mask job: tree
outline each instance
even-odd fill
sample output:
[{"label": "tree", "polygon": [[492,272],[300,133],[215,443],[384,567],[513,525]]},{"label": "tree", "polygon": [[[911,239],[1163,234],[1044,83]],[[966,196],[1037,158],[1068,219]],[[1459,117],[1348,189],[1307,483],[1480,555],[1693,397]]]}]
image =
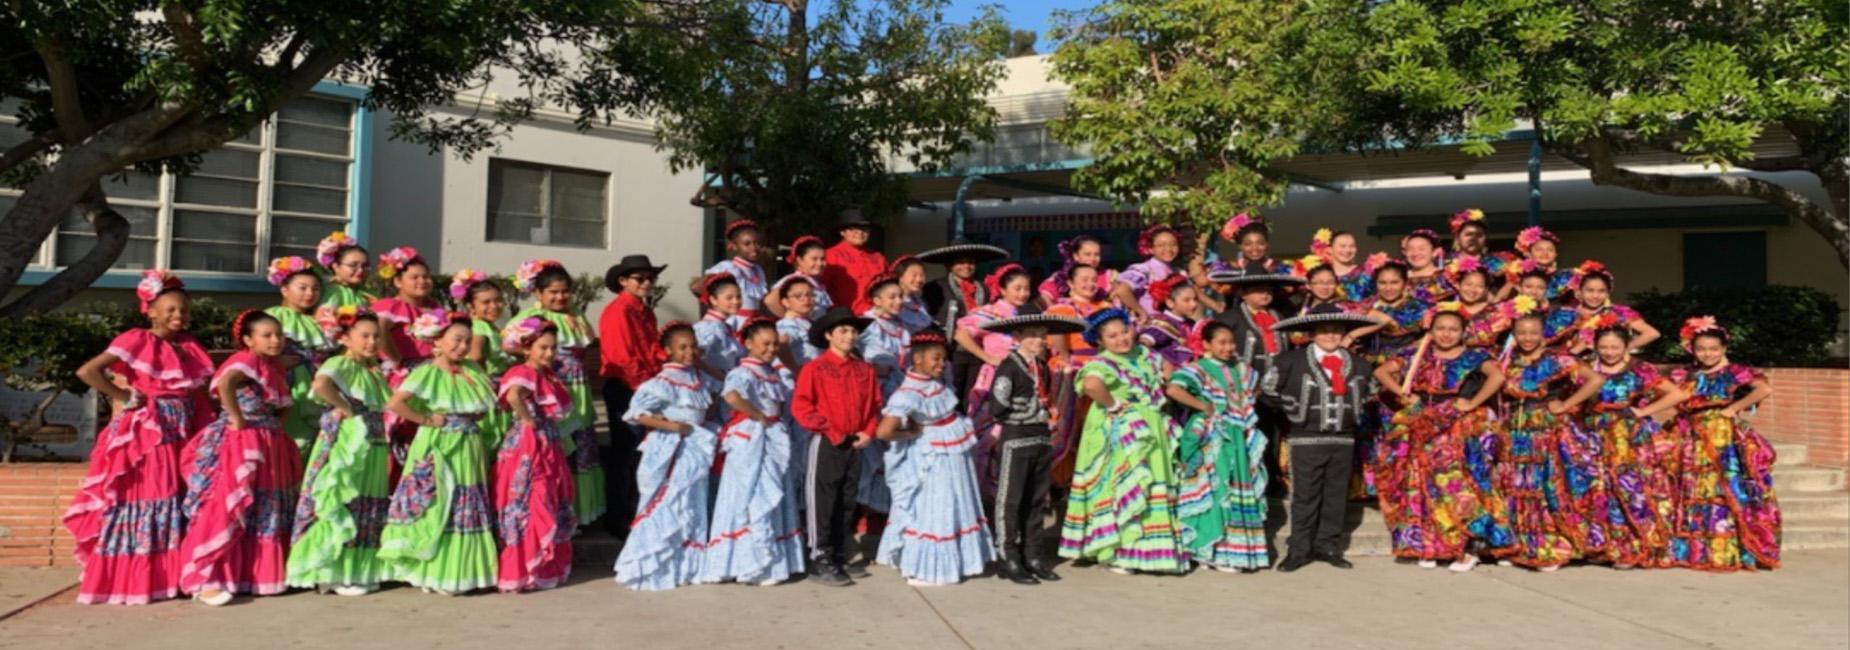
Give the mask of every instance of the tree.
[{"label": "tree", "polygon": [[[1220,211],[1273,204],[1282,198],[1283,178],[1274,165],[1298,150],[1359,151],[1458,144],[1471,155],[1490,155],[1509,131],[1529,126],[1547,151],[1588,169],[1593,182],[1663,195],[1746,197],[1777,205],[1830,240],[1842,263],[1850,264],[1850,17],[1850,9],[1835,0],[1741,3],[1658,0],[1401,0],[1392,2],[1110,1],[1072,21],[1055,56],[1056,70],[1075,87],[1075,108],[1057,134],[1100,152],[1098,169],[1078,178],[1095,190],[1132,198],[1153,188],[1162,194],[1145,210],[1206,209]],[[1626,167],[1625,153],[1663,151],[1712,168],[1717,174],[1673,175]],[[1821,206],[1786,178],[1718,173],[1732,169],[1809,174],[1823,184],[1830,202]],[[1199,85],[1178,86],[1175,77],[1213,76],[1230,82],[1226,100],[1200,97]],[[1797,153],[1771,158],[1755,156],[1755,141],[1788,139]],[[1259,15],[1284,22],[1270,29],[1253,24]],[[1271,96],[1251,97],[1249,81]],[[1193,162],[1182,157],[1185,147],[1197,150]],[[1161,149],[1135,141],[1153,138]],[[1296,108],[1280,113],[1279,100]],[[1102,114],[1103,124],[1083,123]]]},{"label": "tree", "polygon": [[[995,112],[985,101],[1002,74],[999,58],[1008,45],[1008,30],[992,10],[967,24],[945,24],[941,18],[947,0],[836,0],[813,15],[808,0],[727,0],[707,29],[677,36],[675,47],[691,50],[675,60],[702,60],[696,75],[661,102],[658,131],[674,169],[705,171],[709,179],[691,200],[695,205],[726,210],[790,232],[830,230],[844,211],[855,208],[872,218],[901,211],[907,198],[903,177],[890,171],[889,157],[901,156],[922,170],[938,169],[992,134]],[[615,50],[633,47],[648,35],[619,34]],[[606,47],[594,59],[615,61],[626,57]]]},{"label": "tree", "polygon": [[1011,29],[1007,57],[1014,57],[1031,56],[1037,54],[1037,47],[1038,35],[1034,30]]},{"label": "tree", "polygon": [[[204,153],[250,130],[281,106],[328,78],[369,87],[366,105],[395,113],[394,135],[467,157],[546,103],[568,105],[575,92],[571,48],[591,37],[590,25],[646,25],[685,0],[292,0],[253,4],[231,0],[102,0],[76,3],[20,0],[0,4],[0,98],[15,103],[27,137],[0,152],[0,181],[24,191],[0,222],[0,296],[12,290],[41,244],[73,209],[97,232],[96,245],[79,260],[1,309],[0,317],[51,309],[90,284],[113,264],[127,242],[128,222],[108,208],[100,179],[129,169],[187,171]],[[646,58],[600,65],[605,106],[646,107],[662,62]],[[516,80],[528,96],[502,100],[492,112],[464,117],[433,114],[427,109],[450,103],[460,91],[484,84],[497,74]]]}]

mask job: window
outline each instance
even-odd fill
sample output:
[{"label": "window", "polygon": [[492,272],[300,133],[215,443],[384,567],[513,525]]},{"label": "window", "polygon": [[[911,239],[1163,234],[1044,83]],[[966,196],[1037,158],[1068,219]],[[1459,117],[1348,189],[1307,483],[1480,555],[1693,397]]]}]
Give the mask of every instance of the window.
[{"label": "window", "polygon": [[606,191],[609,175],[605,173],[497,159],[490,162],[487,229],[487,240],[498,241],[604,248],[606,244]]},{"label": "window", "polygon": [[[105,179],[103,186],[111,205],[131,223],[131,240],[112,268],[126,270],[160,267],[184,271],[246,275],[259,274],[271,258],[290,254],[313,258],[314,246],[321,238],[348,225],[355,105],[349,101],[312,96],[287,103],[274,117],[243,136],[203,155],[198,168],[186,175],[129,172]],[[42,266],[57,268],[73,263],[87,253],[96,239],[92,227],[79,217],[68,218],[46,245]],[[0,188],[0,212],[11,205],[18,192]],[[0,128],[11,122],[11,115],[0,115]]]}]

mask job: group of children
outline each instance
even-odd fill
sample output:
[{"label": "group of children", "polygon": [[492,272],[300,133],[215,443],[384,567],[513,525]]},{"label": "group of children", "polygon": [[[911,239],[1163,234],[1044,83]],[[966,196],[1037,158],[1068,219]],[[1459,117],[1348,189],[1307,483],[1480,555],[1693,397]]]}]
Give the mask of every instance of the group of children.
[{"label": "group of children", "polygon": [[[84,567],[80,602],[145,603],[186,593],[209,605],[298,587],[359,596],[395,581],[446,594],[555,588],[570,576],[574,532],[601,517],[623,540],[615,580],[640,591],[722,581],[771,586],[805,576],[838,586],[868,575],[856,558],[856,533],[879,535],[871,561],[894,567],[913,585],[946,585],[989,572],[1022,585],[1056,580],[1054,555],[1123,572],[1296,570],[1315,560],[1345,568],[1343,531],[1350,498],[1378,499],[1400,557],[1466,571],[1482,557],[1547,570],[1577,559],[1628,567],[1770,568],[1778,565],[1778,514],[1769,477],[1773,449],[1737,416],[1771,393],[1764,376],[1726,360],[1727,331],[1710,319],[1691,319],[1680,333],[1696,364],[1664,374],[1629,353],[1659,334],[1632,310],[1611,304],[1612,275],[1596,262],[1558,268],[1552,234],[1524,230],[1513,254],[1486,251],[1481,212],[1455,216],[1451,251],[1429,230],[1406,236],[1399,259],[1358,258],[1353,235],[1320,231],[1305,259],[1272,261],[1265,222],[1238,215],[1220,233],[1240,250],[1228,261],[1165,225],[1146,229],[1138,242],[1147,259],[1116,272],[1101,267],[1102,243],[1086,236],[1061,245],[1062,267],[1038,285],[1020,265],[1004,264],[979,279],[978,266],[1010,257],[1003,249],[962,242],[890,262],[869,248],[866,222],[844,224],[839,245],[801,237],[788,248],[789,275],[771,283],[757,260],[767,245],[755,223],[735,221],[724,232],[732,254],[694,284],[704,312],[698,321],[657,324],[651,293],[664,267],[630,255],[605,273],[615,298],[594,327],[572,308],[573,278],[554,260],[523,263],[512,279],[532,304],[499,325],[510,298],[484,272],[456,271],[444,301],[416,250],[393,248],[376,260],[395,295],[380,299],[363,289],[370,256],[342,232],[322,241],[314,261],[287,256],[269,266],[283,304],[239,314],[232,328],[237,350],[217,365],[188,333],[188,295],[177,276],[149,270],[136,290],[149,326],[125,332],[78,373],[116,407],[66,519]],[[1265,533],[1267,501],[1289,491],[1292,534],[1276,566]],[[602,375],[611,439],[600,451],[591,404],[592,372]],[[927,265],[945,266],[945,278],[927,281]]]}]

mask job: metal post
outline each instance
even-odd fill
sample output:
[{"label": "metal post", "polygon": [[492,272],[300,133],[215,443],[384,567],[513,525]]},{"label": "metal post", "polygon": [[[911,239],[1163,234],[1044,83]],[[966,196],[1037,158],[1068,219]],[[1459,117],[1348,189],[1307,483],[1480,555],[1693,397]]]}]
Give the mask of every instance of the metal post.
[{"label": "metal post", "polygon": [[1528,226],[1534,227],[1540,225],[1541,197],[1541,177],[1543,148],[1538,134],[1531,142],[1528,163],[1528,197],[1527,220]]},{"label": "metal post", "polygon": [[980,175],[973,174],[965,177],[960,183],[955,193],[952,209],[952,224],[951,243],[963,240],[965,223],[969,212],[969,208],[966,197],[971,188],[984,177]]}]

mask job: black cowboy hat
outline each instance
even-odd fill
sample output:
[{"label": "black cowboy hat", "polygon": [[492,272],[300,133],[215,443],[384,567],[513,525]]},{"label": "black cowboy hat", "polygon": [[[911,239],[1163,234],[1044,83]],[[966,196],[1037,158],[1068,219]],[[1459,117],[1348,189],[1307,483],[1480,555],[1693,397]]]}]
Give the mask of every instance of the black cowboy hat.
[{"label": "black cowboy hat", "polygon": [[828,349],[827,334],[838,326],[847,325],[854,327],[858,332],[867,328],[873,319],[855,316],[852,311],[845,307],[837,306],[830,308],[823,316],[814,321],[808,333],[808,340],[811,345],[819,349]]},{"label": "black cowboy hat", "polygon": [[1209,278],[1213,283],[1246,286],[1264,285],[1269,286],[1306,285],[1306,279],[1284,271],[1269,271],[1258,265],[1249,265],[1243,270],[1231,270],[1210,272]]},{"label": "black cowboy hat", "polygon": [[639,255],[628,255],[621,258],[619,262],[608,269],[605,277],[606,287],[614,293],[621,292],[622,288],[620,281],[623,277],[644,272],[658,276],[662,271],[666,269],[667,265],[653,265],[649,257],[645,254]]},{"label": "black cowboy hat", "polygon": [[1046,329],[1048,334],[1070,334],[1082,332],[1086,327],[1086,323],[1076,319],[1040,314],[1027,314],[995,320],[982,324],[981,328],[987,331],[1013,334],[1024,329],[1038,327]]},{"label": "black cowboy hat", "polygon": [[846,218],[838,224],[837,231],[856,229],[868,231],[872,231],[876,226],[876,224],[863,216],[855,215]]},{"label": "black cowboy hat", "polygon": [[1310,331],[1321,325],[1328,324],[1339,324],[1351,329],[1355,329],[1375,324],[1373,319],[1365,315],[1348,312],[1336,306],[1327,304],[1314,307],[1306,314],[1278,321],[1271,328],[1275,331]]},{"label": "black cowboy hat", "polygon": [[1005,249],[990,245],[969,243],[961,240],[948,245],[933,249],[918,254],[914,257],[924,263],[949,265],[960,260],[968,260],[979,263],[1010,258],[1011,254]]}]

